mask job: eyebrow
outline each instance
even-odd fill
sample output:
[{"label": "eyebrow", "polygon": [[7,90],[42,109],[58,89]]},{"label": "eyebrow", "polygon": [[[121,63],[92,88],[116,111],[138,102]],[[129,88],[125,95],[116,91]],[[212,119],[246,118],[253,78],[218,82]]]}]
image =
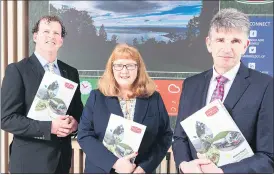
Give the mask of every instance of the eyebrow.
[{"label": "eyebrow", "polygon": [[[225,40],[225,37],[218,37],[214,40]],[[232,38],[232,41],[236,41],[234,40],[239,41],[243,41],[239,38]]]},{"label": "eyebrow", "polygon": [[118,63],[120,62],[116,63],[115,62],[112,64],[124,64],[122,65],[131,64],[138,64],[136,63]]},{"label": "eyebrow", "polygon": [[241,39],[237,38],[233,38],[233,40],[242,41]]}]

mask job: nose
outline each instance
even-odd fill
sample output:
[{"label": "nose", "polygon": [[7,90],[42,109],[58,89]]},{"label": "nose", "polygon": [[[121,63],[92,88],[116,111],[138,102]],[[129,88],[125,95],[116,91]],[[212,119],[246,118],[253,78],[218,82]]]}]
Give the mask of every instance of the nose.
[{"label": "nose", "polygon": [[226,52],[230,52],[232,50],[231,43],[227,42],[225,43],[224,44],[223,51]]},{"label": "nose", "polygon": [[54,38],[54,33],[53,32],[49,32],[48,36],[47,34],[48,38]]},{"label": "nose", "polygon": [[125,65],[124,65],[121,71],[123,73],[127,73],[128,71]]}]

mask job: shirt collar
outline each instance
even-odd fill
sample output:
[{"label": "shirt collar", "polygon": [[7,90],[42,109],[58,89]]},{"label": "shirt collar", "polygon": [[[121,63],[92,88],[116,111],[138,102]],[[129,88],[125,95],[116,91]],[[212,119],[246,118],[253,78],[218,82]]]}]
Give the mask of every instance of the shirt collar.
[{"label": "shirt collar", "polygon": [[[35,55],[41,64],[43,68],[44,67],[49,63],[49,61],[42,57],[39,53],[35,52],[34,53]],[[56,58],[53,63],[55,67],[59,67],[57,65],[57,58]]]},{"label": "shirt collar", "polygon": [[[238,71],[240,67],[240,62],[236,65],[230,70],[222,75],[222,76],[226,77],[229,81],[234,80],[234,78],[235,78]],[[217,73],[213,64],[213,77],[212,75],[213,80],[216,80],[216,77],[220,75],[220,74]]]}]

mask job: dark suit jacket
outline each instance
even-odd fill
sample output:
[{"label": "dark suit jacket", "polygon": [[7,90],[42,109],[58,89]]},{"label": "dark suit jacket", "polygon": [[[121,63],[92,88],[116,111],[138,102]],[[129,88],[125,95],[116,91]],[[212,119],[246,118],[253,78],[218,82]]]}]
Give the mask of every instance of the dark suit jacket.
[{"label": "dark suit jacket", "polygon": [[[273,136],[273,78],[269,76],[248,68],[241,63],[239,70],[224,102],[226,108],[239,128],[250,145],[255,155],[239,162],[230,164],[220,167],[225,173],[273,173],[273,166],[274,168],[273,157],[274,153]],[[195,149],[181,126],[180,122],[200,109],[205,106],[209,83],[212,76],[212,69],[186,79],[183,84],[183,91],[180,100],[180,104],[178,117],[174,134],[173,151],[177,168],[182,161],[190,161],[197,158]]]},{"label": "dark suit jacket", "polygon": [[[72,152],[70,136],[63,138],[57,138],[57,136],[51,134],[51,121],[41,121],[33,120],[27,117],[26,116],[30,108],[44,74],[44,69],[34,54],[30,57],[24,59],[17,63],[13,63],[7,66],[6,71],[1,90],[1,125],[2,129],[15,135],[10,146],[10,164],[9,168],[11,173],[54,173],[60,158],[62,158],[62,165],[64,170],[69,170],[71,163],[71,156]],[[79,86],[78,87],[67,113],[79,121],[83,107],[81,100]],[[76,69],[58,60],[57,64],[63,77],[67,78],[79,84],[79,76]],[[45,139],[37,139],[33,137],[42,137]]]},{"label": "dark suit jacket", "polygon": [[[105,96],[98,90],[93,90],[90,95],[83,112],[80,122],[78,132],[78,142],[86,155],[85,168],[85,173],[107,173],[114,172],[112,167],[118,158],[114,154],[107,150],[102,143],[111,113],[121,116],[123,116],[121,108],[117,97],[109,97]],[[146,173],[150,173],[154,171],[165,156],[168,150],[171,145],[172,133],[170,126],[169,117],[159,92],[154,92],[149,98],[137,98],[134,116],[134,121],[147,126],[143,139],[141,143],[135,163],[143,168]]]}]

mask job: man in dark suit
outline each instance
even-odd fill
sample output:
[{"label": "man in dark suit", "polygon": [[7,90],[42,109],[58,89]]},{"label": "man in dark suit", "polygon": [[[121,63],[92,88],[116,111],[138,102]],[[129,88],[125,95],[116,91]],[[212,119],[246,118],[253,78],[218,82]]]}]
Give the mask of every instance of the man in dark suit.
[{"label": "man in dark suit", "polygon": [[[186,79],[183,84],[183,91],[181,96],[179,112],[174,135],[173,150],[176,164],[180,172],[187,173],[273,173],[274,162],[273,161],[273,99],[273,78],[269,76],[248,68],[241,63],[240,59],[245,52],[249,44],[248,40],[250,24],[248,16],[235,9],[222,9],[212,19],[208,36],[206,42],[208,50],[212,55],[214,64],[212,69]],[[236,163],[233,163],[218,167],[209,160],[198,154],[179,123],[215,99],[220,99],[223,103],[254,152],[253,156],[242,160]]]},{"label": "man in dark suit", "polygon": [[72,150],[71,143],[71,134],[75,134],[82,111],[83,107],[81,100],[79,86],[76,91],[66,115],[57,117],[51,121],[41,121],[28,118],[27,115],[35,96],[41,81],[45,72],[49,70],[79,84],[79,78],[78,71],[74,68],[57,59],[57,51],[62,46],[66,31],[61,21],[55,16],[43,16],[36,24],[33,29],[33,39],[35,43],[35,52],[28,58],[22,60],[17,63],[13,63],[7,66],[1,90],[2,99],[1,100],[1,125],[2,129],[13,134],[13,140],[10,146],[10,162],[9,167],[10,173],[68,173],[71,165]]}]

